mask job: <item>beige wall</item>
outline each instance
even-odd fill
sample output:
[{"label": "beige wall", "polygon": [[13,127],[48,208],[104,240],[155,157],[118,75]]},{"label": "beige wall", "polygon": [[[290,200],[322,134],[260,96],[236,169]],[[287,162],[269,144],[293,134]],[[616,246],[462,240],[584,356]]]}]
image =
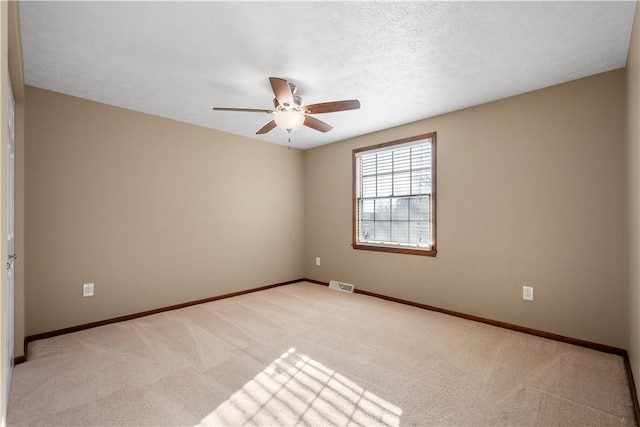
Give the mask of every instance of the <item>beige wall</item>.
[{"label": "beige wall", "polygon": [[[304,276],[304,177],[302,152],[284,147],[92,102],[26,86],[26,234],[25,239],[28,262],[26,274],[26,334],[30,335],[156,308],[300,278]],[[95,297],[82,298],[80,286],[87,282],[95,282]]]},{"label": "beige wall", "polygon": [[639,64],[640,56],[640,19],[638,15],[639,9],[636,3],[636,13],[627,62],[626,74],[627,82],[627,221],[627,273],[628,285],[627,308],[627,348],[639,396],[640,394],[640,208],[640,110],[639,106],[640,98],[640,68]]},{"label": "beige wall", "polygon": [[[324,281],[337,280],[353,283],[361,289],[536,329],[618,347],[625,347],[624,201],[625,71],[618,70],[306,151],[306,277]],[[438,252],[437,258],[356,250],[351,249],[351,149],[433,131],[437,132]],[[522,285],[535,287],[535,302],[522,301]],[[321,266],[315,266],[315,256],[321,257]]]}]

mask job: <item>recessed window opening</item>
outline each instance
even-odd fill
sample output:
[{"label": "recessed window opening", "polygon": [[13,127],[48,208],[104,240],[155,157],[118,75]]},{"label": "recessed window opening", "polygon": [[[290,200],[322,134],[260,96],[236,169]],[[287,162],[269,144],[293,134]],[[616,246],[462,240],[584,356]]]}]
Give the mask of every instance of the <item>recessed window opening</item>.
[{"label": "recessed window opening", "polygon": [[353,248],[360,249],[396,252],[432,256],[436,256],[435,161],[436,133],[430,133],[391,142],[353,150],[354,199],[353,214]]}]

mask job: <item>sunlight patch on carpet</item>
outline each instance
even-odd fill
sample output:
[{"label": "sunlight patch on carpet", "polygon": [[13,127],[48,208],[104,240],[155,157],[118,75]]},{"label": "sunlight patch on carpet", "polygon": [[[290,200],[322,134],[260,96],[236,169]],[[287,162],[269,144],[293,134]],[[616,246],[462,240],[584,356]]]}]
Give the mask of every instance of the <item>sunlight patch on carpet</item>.
[{"label": "sunlight patch on carpet", "polygon": [[293,425],[304,421],[317,425],[370,425],[399,426],[402,410],[378,396],[292,347],[246,384],[201,421],[199,426],[216,425]]}]

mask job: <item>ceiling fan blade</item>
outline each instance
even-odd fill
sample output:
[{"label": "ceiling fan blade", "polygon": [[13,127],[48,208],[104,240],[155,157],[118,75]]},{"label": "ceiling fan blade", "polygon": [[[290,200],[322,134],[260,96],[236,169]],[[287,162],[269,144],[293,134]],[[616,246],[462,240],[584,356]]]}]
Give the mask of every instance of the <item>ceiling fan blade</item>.
[{"label": "ceiling fan blade", "polygon": [[286,80],[274,77],[270,77],[269,79],[274,93],[278,103],[284,107],[289,107],[294,105],[294,100],[291,88]]},{"label": "ceiling fan blade", "polygon": [[352,110],[360,108],[360,101],[353,99],[355,100],[348,100],[329,102],[309,105],[305,107],[305,113],[310,114],[317,114]]},{"label": "ceiling fan blade", "polygon": [[255,133],[258,134],[265,134],[267,133],[276,127],[276,124],[274,120],[272,120],[259,130]]},{"label": "ceiling fan blade", "polygon": [[306,126],[319,131],[325,133],[333,129],[333,127],[324,122],[314,118],[310,116],[305,116],[304,123],[302,123]]},{"label": "ceiling fan blade", "polygon": [[217,107],[213,107],[213,110],[217,111],[221,111],[242,112],[252,112],[269,113],[269,114],[273,112],[272,110],[260,109],[253,109],[235,108]]}]

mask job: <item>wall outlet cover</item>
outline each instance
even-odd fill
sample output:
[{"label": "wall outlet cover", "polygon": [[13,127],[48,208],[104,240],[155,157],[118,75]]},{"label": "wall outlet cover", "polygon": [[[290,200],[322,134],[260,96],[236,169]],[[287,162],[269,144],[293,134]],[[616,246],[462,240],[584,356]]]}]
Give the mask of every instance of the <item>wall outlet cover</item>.
[{"label": "wall outlet cover", "polygon": [[94,283],[86,283],[84,284],[83,285],[83,297],[87,297],[95,295],[94,294]]}]

